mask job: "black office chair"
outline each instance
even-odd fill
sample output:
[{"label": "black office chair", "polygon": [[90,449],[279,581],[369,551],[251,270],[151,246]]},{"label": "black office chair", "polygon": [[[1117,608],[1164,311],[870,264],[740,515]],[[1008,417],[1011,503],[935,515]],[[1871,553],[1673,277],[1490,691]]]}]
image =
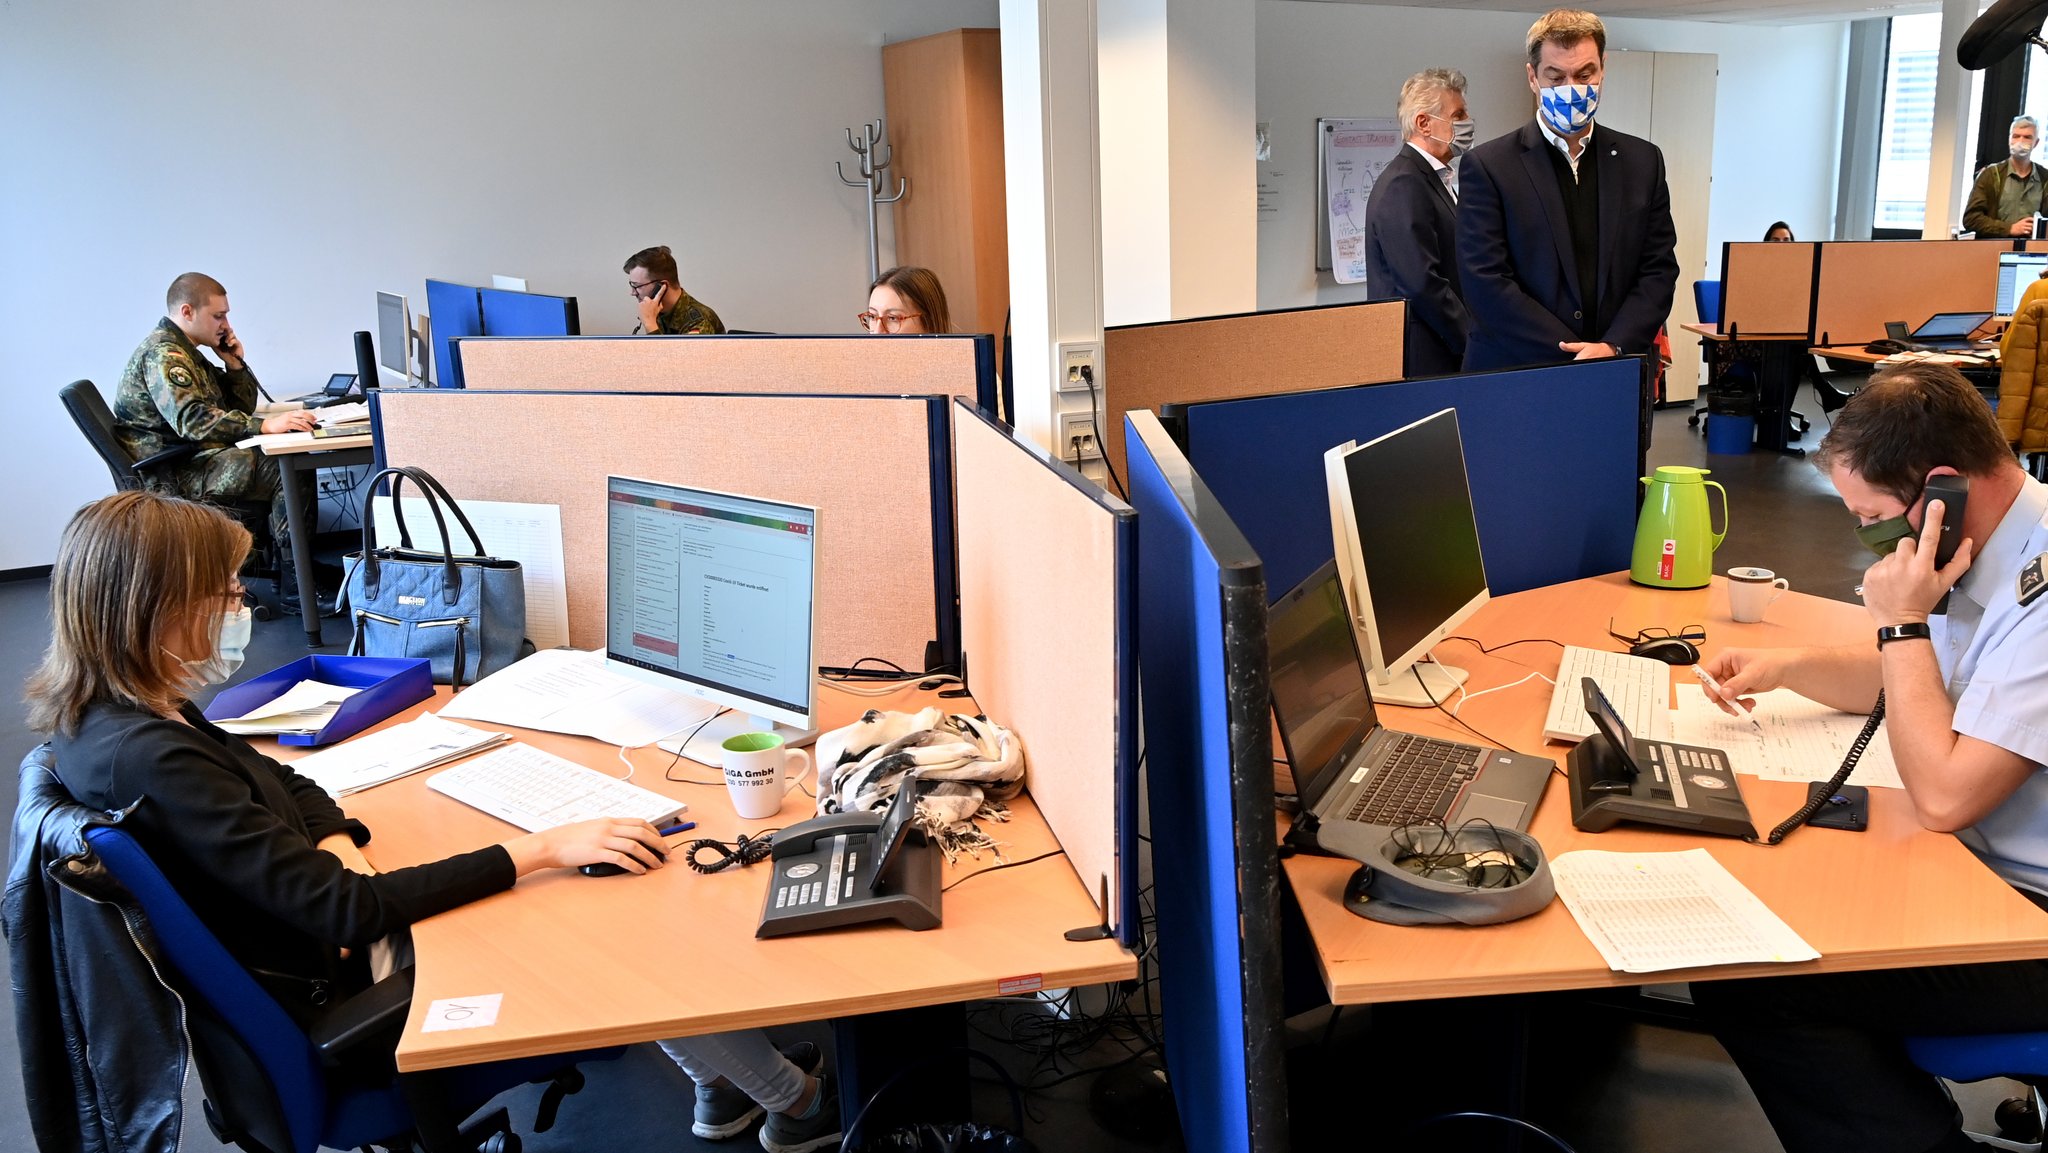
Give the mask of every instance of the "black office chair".
[{"label": "black office chair", "polygon": [[[60,389],[60,400],[78,428],[106,465],[118,491],[146,489],[161,469],[195,455],[200,449],[195,443],[178,445],[138,460],[130,456],[115,434],[115,418],[94,382],[81,378]],[[213,502],[249,530],[257,544],[245,573],[274,580],[280,579],[283,561],[270,531],[267,506],[246,502]],[[246,599],[258,619],[270,619],[270,610],[250,597]]]}]

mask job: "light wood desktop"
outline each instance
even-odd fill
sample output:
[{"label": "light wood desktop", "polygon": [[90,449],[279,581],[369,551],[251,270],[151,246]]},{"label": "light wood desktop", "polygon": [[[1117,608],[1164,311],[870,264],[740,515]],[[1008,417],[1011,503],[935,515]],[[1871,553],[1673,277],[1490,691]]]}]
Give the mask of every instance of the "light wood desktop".
[{"label": "light wood desktop", "polygon": [[1753,341],[1802,342],[1808,339],[1805,332],[1781,334],[1752,334],[1745,332],[1739,335],[1720,331],[1716,326],[1694,322],[1687,322],[1680,325],[1682,330],[1707,340],[1717,342],[1723,342],[1739,340],[1745,342]]},{"label": "light wood desktop", "polygon": [[[668,866],[644,876],[586,877],[570,869],[531,874],[508,891],[421,922],[413,928],[417,969],[410,1019],[397,1049],[397,1067],[405,1072],[743,1028],[822,1019],[1135,978],[1136,959],[1113,940],[1067,942],[1063,933],[1098,921],[1098,908],[1063,855],[978,878],[944,895],[942,928],[920,933],[882,924],[767,940],[754,939],[768,879],[766,864],[701,876],[688,868],[679,849],[697,837],[724,840],[796,823],[812,815],[812,799],[793,789],[776,818],[744,822],[735,816],[718,772],[648,746],[630,751],[634,783],[686,800],[697,829],[668,838],[675,851]],[[374,830],[365,854],[379,870],[417,864],[518,835],[514,827],[426,788],[430,770],[341,799],[344,809]],[[1028,795],[1010,802],[1012,821],[992,827],[1009,861],[1022,861],[1059,847]],[[616,776],[624,773],[617,748],[592,740],[502,726],[481,725]],[[502,993],[499,1019],[492,1027],[422,1033],[431,1001]],[[819,700],[826,729],[849,723],[868,707],[911,710],[936,701],[910,687],[882,699],[824,688]],[[949,886],[997,862],[964,857],[943,871]],[[443,686],[434,698],[386,723],[398,723],[446,703],[451,692]]]},{"label": "light wood desktop", "polygon": [[[1343,909],[1342,893],[1356,863],[1298,853],[1284,863],[1313,937],[1320,970],[1333,1003],[1349,1004],[1678,981],[2048,957],[2048,916],[1999,879],[1953,837],[1920,828],[1902,791],[1873,787],[1868,832],[1802,828],[1773,849],[1729,839],[1627,827],[1593,835],[1573,830],[1564,779],[1555,774],[1530,830],[1551,857],[1576,849],[1648,852],[1705,848],[1823,956],[1817,961],[1776,966],[1729,966],[1675,971],[1650,978],[1611,971],[1559,901],[1530,919],[1497,926],[1396,927],[1365,920]],[[1771,606],[1764,624],[1736,624],[1730,617],[1723,577],[1704,590],[1655,590],[1633,585],[1621,573],[1496,598],[1457,632],[1492,645],[1528,638],[1552,638],[1589,647],[1609,647],[1608,618],[1620,633],[1703,624],[1709,653],[1727,647],[1874,643],[1874,629],[1863,607],[1790,592]],[[1568,746],[1545,743],[1540,731],[1552,686],[1534,678],[1527,684],[1474,699],[1460,716],[1512,748],[1544,752],[1563,768]],[[1470,671],[1472,692],[1512,683],[1534,670],[1555,675],[1560,650],[1546,642],[1517,645],[1485,655],[1463,641],[1446,641],[1434,650],[1440,659]],[[1759,833],[1766,832],[1804,803],[1804,785],[1743,777],[1741,786]],[[1379,719],[1389,727],[1477,741],[1434,709],[1382,708]]]}]

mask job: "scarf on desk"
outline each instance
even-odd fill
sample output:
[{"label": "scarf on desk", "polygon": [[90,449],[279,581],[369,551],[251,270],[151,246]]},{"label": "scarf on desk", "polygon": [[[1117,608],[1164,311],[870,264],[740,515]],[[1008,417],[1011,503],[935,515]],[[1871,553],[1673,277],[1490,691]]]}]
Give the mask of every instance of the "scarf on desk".
[{"label": "scarf on desk", "polygon": [[1009,815],[1004,801],[1022,791],[1024,759],[1020,741],[1008,730],[983,717],[944,713],[934,706],[913,714],[870,709],[857,722],[819,736],[816,746],[820,785],[818,806],[821,813],[882,810],[912,777],[920,783],[915,822],[952,861],[963,851],[976,855],[986,848],[1001,859],[996,840],[977,826],[976,821],[1005,822]]}]

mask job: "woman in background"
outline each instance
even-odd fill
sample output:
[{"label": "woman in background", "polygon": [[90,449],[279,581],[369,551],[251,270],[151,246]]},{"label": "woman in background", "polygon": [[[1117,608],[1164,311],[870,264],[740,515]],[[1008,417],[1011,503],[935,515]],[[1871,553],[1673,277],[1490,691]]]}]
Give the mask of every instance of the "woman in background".
[{"label": "woman in background", "polygon": [[1767,230],[1763,240],[1767,242],[1791,242],[1795,240],[1795,236],[1787,223],[1783,221],[1773,223]]},{"label": "woman in background", "polygon": [[952,329],[945,294],[937,276],[930,269],[913,266],[898,266],[883,272],[871,286],[867,310],[856,316],[863,328],[872,334],[919,334],[950,333]]}]

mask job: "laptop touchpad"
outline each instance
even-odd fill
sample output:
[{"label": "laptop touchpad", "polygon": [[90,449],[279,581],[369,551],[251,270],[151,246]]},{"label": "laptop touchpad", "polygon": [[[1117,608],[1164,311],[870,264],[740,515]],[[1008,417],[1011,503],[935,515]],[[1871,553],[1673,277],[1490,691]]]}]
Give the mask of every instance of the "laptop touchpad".
[{"label": "laptop touchpad", "polygon": [[1468,796],[1457,817],[1458,821],[1484,820],[1500,827],[1518,829],[1527,807],[1525,803],[1504,798],[1474,793]]}]

